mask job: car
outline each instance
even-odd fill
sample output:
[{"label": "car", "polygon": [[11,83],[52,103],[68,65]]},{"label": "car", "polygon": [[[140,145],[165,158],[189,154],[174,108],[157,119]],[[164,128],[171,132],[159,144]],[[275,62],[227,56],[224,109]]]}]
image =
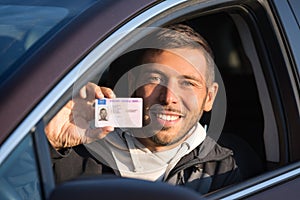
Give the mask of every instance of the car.
[{"label": "car", "polygon": [[[0,0],[0,93],[0,146],[0,199],[60,199],[64,198],[77,199],[86,198],[95,199],[100,196],[104,199],[113,198],[133,198],[196,199],[200,198],[209,199],[298,199],[300,183],[300,50],[300,2],[296,0],[207,0],[168,0],[164,1],[146,0],[120,0],[116,1],[104,0],[66,0],[60,1],[40,0],[36,1]],[[243,182],[203,195],[181,187],[176,187],[162,183],[102,176],[71,180],[63,184],[55,184],[48,144],[43,128],[61,108],[88,81],[96,82],[108,80],[107,71],[111,64],[119,55],[152,29],[176,23],[184,23],[192,27],[204,36],[213,49],[217,68],[217,79],[220,85],[220,90],[212,111],[204,115],[200,122],[208,127],[208,134],[222,145],[233,150],[235,159],[244,178]]]}]

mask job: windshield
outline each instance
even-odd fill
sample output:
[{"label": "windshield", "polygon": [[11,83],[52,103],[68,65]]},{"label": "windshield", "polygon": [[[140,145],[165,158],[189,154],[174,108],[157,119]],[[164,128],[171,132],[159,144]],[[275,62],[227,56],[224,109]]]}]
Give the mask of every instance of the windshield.
[{"label": "windshield", "polygon": [[[28,3],[15,1],[10,1],[7,3],[3,3],[7,1],[0,1],[0,78],[7,76],[19,67],[15,64],[18,60],[22,60],[23,56],[31,49],[38,49],[48,38],[46,33],[53,34],[70,21],[77,15],[90,6],[94,1],[59,1],[58,3],[42,0]],[[38,43],[37,42],[43,40],[43,41]]]}]

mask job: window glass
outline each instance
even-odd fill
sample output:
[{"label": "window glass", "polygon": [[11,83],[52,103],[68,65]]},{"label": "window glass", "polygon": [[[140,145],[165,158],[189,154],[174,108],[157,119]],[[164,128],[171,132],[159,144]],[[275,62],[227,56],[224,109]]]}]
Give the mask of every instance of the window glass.
[{"label": "window glass", "polygon": [[8,5],[0,5],[0,59],[1,61],[0,76],[19,58],[34,44],[46,33],[57,24],[69,13],[65,8],[53,7],[30,6]]},{"label": "window glass", "polygon": [[38,170],[36,157],[34,151],[33,140],[32,135],[28,135],[16,148],[9,156],[5,162],[1,165],[0,170],[0,199],[41,199],[41,185]]},{"label": "window glass", "polygon": [[298,22],[298,26],[300,27],[300,11],[299,13],[300,7],[300,2],[295,0],[289,0],[289,2],[291,6],[291,9],[292,7],[294,13],[293,13],[295,16]]},{"label": "window glass", "polygon": [[[36,50],[41,46],[45,44],[45,40],[48,40],[54,34],[60,30],[62,26],[66,25],[70,21],[89,7],[95,2],[94,0],[84,1],[61,1],[55,2],[47,0],[40,0],[32,2],[26,2],[17,0],[8,2],[4,0],[0,0],[0,62],[1,66],[0,71],[0,78],[4,80],[9,75],[20,66],[19,65]],[[44,42],[38,42],[43,38]],[[16,62],[20,59],[20,63]]]}]

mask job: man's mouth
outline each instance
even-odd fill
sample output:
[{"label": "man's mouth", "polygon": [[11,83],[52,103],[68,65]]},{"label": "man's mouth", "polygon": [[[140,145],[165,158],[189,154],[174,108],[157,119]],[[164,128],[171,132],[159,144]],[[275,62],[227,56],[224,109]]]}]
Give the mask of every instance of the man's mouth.
[{"label": "man's mouth", "polygon": [[167,110],[167,111],[154,112],[153,114],[155,114],[152,116],[155,116],[157,122],[163,127],[170,127],[174,126],[179,122],[181,121],[184,116],[184,115],[180,113],[175,111],[171,111]]},{"label": "man's mouth", "polygon": [[[147,115],[144,116],[150,117],[149,118],[149,123],[153,123],[154,126],[159,125],[159,127],[172,127],[181,122],[184,117],[185,119],[185,114],[180,110],[175,108],[167,107],[163,107],[160,105],[156,105],[158,106],[152,106],[151,109],[146,110]],[[151,117],[151,121],[150,119]]]},{"label": "man's mouth", "polygon": [[166,121],[175,121],[179,119],[180,117],[181,119],[181,115],[173,115],[163,114],[159,113],[161,114],[156,114],[156,117],[159,119]]}]

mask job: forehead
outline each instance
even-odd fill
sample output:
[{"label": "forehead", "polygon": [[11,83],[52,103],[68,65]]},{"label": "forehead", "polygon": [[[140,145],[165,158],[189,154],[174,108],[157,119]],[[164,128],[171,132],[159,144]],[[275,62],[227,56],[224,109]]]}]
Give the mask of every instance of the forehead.
[{"label": "forehead", "polygon": [[[143,63],[155,63],[158,65],[145,65],[148,70],[161,68],[159,69],[163,70],[170,69],[175,72],[179,75],[189,75],[205,77],[207,66],[206,60],[202,51],[198,49],[168,49],[168,50],[149,52],[144,55],[143,59]],[[164,68],[158,67],[162,65],[167,67]]]}]

